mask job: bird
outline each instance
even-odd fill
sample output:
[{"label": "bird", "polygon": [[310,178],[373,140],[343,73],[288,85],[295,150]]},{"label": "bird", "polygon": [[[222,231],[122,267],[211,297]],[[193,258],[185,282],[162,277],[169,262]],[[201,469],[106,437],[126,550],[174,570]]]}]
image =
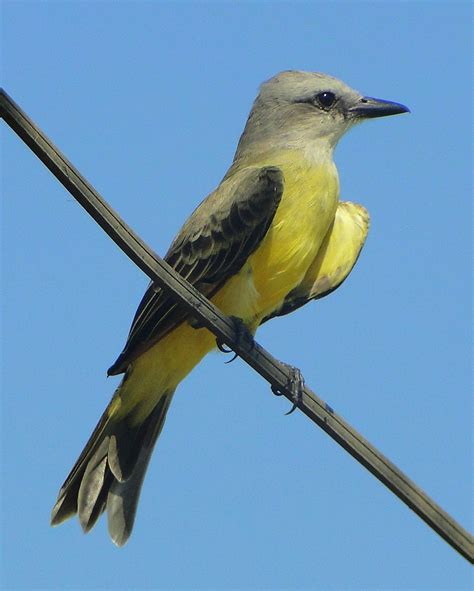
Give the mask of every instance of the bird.
[{"label": "bird", "polygon": [[[362,205],[340,200],[338,174],[333,158],[334,149],[342,136],[355,125],[365,120],[409,112],[407,107],[399,103],[365,96],[334,77],[316,72],[289,70],[279,73],[263,83],[253,104],[230,167],[220,183],[198,206],[183,225],[164,257],[168,264],[253,337],[259,326],[270,319],[285,315],[313,300],[324,297],[339,287],[355,266],[369,229],[369,214]],[[102,513],[107,513],[109,535],[116,546],[124,546],[132,531],[140,493],[149,461],[177,386],[216,344],[214,335],[201,325],[164,290],[150,283],[137,309],[123,350],[108,371],[108,375],[124,375],[91,436],[60,490],[51,515],[51,525],[57,525],[77,514],[84,533],[92,528]]]}]

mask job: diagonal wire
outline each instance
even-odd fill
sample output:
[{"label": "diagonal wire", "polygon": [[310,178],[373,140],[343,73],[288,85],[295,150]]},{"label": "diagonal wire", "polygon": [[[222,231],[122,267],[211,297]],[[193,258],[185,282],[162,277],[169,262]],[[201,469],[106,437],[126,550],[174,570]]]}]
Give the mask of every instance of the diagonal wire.
[{"label": "diagonal wire", "polygon": [[[151,280],[167,291],[222,342],[227,344],[245,361],[271,384],[272,388],[294,402],[290,385],[290,369],[257,343],[252,347],[244,346],[236,333],[234,323],[148,247],[118,215],[47,137],[19,107],[4,90],[0,88],[0,115],[110,237]],[[470,534],[399,469],[311,390],[305,385],[301,399],[295,403],[298,408],[320,427],[410,508],[462,556],[474,565],[474,539]]]}]

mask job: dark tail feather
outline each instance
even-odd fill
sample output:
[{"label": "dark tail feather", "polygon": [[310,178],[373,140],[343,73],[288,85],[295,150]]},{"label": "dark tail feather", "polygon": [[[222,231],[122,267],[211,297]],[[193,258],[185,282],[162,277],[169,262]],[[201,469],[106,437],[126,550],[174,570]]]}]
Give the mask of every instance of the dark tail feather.
[{"label": "dark tail feather", "polygon": [[120,546],[126,542],[132,531],[139,495],[147,467],[156,441],[161,431],[172,396],[173,392],[163,395],[153,410],[143,423],[137,426],[131,426],[126,419],[115,420],[105,411],[91,437],[61,489],[56,503],[52,511],[51,524],[57,525],[77,513],[83,530],[87,532],[92,528],[103,511],[107,509],[109,532],[114,543]]},{"label": "dark tail feather", "polygon": [[119,546],[124,545],[132,532],[139,496],[148,464],[157,439],[160,435],[173,393],[163,396],[150,416],[151,420],[147,420],[147,424],[142,433],[141,442],[137,455],[133,457],[134,468],[129,477],[125,480],[114,479],[109,489],[106,502],[108,518],[108,527],[109,533],[114,543]]}]

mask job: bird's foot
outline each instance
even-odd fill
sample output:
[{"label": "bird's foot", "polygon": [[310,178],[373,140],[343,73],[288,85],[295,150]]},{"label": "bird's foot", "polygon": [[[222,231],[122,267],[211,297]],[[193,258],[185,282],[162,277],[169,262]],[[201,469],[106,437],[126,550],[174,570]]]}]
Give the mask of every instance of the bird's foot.
[{"label": "bird's foot", "polygon": [[[289,377],[287,385],[291,392],[293,405],[291,410],[284,414],[288,415],[294,412],[294,410],[298,407],[302,400],[305,382],[301,372],[298,368],[282,362],[280,363],[289,371]],[[282,393],[276,386],[271,386],[272,393],[281,397]]]},{"label": "bird's foot", "polygon": [[[255,345],[255,341],[253,335],[241,319],[234,316],[230,316],[231,321],[233,322],[237,344],[241,347],[250,351],[254,349]],[[216,339],[217,348],[224,353],[229,353],[233,352],[232,349],[227,348],[223,342],[219,339]],[[238,356],[238,354],[234,352],[234,356],[229,360],[224,363],[229,363],[235,360]]]}]

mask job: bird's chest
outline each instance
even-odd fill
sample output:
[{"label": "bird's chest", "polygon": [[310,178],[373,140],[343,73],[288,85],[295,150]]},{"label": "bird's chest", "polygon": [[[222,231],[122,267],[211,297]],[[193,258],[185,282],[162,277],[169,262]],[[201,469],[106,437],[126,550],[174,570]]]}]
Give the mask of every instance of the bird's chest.
[{"label": "bird's chest", "polygon": [[284,193],[270,229],[261,245],[249,259],[255,288],[258,295],[258,312],[265,313],[277,307],[288,293],[299,284],[318,251],[326,233],[335,215],[338,201],[339,189],[336,169],[332,164],[308,170],[284,170],[285,180]]}]

